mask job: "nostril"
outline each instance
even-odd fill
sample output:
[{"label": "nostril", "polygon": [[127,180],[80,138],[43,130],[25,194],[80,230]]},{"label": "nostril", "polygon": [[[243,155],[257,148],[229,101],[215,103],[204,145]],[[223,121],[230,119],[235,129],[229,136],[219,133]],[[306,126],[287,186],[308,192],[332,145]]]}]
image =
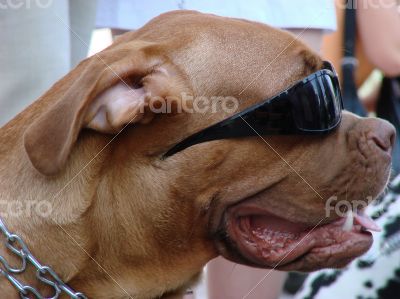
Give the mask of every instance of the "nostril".
[{"label": "nostril", "polygon": [[390,144],[392,148],[394,147],[396,139],[396,133],[395,131],[391,134],[390,139]]},{"label": "nostril", "polygon": [[394,141],[394,136],[393,138],[391,137],[386,140],[386,142],[385,142],[380,138],[376,136],[373,136],[372,139],[379,148],[386,152],[390,151],[392,147],[393,141],[392,143],[392,138]]},{"label": "nostril", "polygon": [[382,150],[386,152],[391,152],[392,149],[394,145],[396,136],[396,131],[394,127],[390,124],[386,122],[385,123],[381,123],[381,124],[372,134],[371,138],[378,147]]},{"label": "nostril", "polygon": [[395,141],[396,143],[396,134],[392,134],[390,137],[390,147],[393,148],[394,146]]},{"label": "nostril", "polygon": [[368,142],[371,146],[375,146],[375,149],[383,151],[386,154],[391,155],[395,142],[396,134],[396,130],[394,126],[387,121],[377,118],[368,118],[364,120],[362,130],[366,133],[364,133]]}]

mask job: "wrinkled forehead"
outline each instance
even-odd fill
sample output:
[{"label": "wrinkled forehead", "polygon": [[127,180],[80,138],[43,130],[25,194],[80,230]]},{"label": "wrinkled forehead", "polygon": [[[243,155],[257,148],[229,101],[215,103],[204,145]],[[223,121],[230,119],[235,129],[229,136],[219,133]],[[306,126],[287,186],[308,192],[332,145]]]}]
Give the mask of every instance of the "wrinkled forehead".
[{"label": "wrinkled forehead", "polygon": [[238,99],[240,105],[239,110],[266,99],[283,90],[295,82],[323,67],[321,58],[293,35],[285,31],[273,28],[264,24],[238,19],[229,18],[189,11],[177,11],[164,14],[154,19],[143,27],[135,32],[136,38],[162,44],[163,52],[173,64],[179,68],[188,80],[195,96],[232,96]]},{"label": "wrinkled forehead", "polygon": [[[175,12],[162,15],[154,20],[154,24],[157,28],[157,34],[164,36],[172,48],[171,55],[174,62],[186,70],[190,77],[200,83],[206,81],[209,87],[202,85],[198,86],[199,90],[213,91],[209,84],[212,79],[223,78],[226,88],[230,92],[241,90],[251,82],[254,90],[258,85],[265,92],[263,85],[282,87],[321,68],[322,62],[318,55],[311,50],[295,36],[287,32],[260,23],[193,12],[180,13]],[[221,86],[216,86],[221,92]]]}]

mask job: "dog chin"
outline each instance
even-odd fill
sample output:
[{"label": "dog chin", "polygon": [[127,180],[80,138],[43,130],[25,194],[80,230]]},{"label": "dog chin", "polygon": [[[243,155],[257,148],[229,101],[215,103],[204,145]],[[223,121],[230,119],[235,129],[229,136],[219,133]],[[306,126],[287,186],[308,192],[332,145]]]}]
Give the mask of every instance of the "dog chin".
[{"label": "dog chin", "polygon": [[220,229],[220,236],[217,247],[221,255],[234,262],[260,268],[272,268],[285,271],[301,271],[306,272],[313,271],[323,268],[340,268],[345,266],[357,257],[363,254],[371,247],[373,240],[372,235],[368,230],[377,230],[372,220],[363,214],[355,217],[350,226],[344,229],[346,218],[339,218],[329,223],[309,225],[298,223],[294,223],[279,216],[271,214],[267,211],[241,209],[240,205],[229,209],[225,213],[223,222]]}]

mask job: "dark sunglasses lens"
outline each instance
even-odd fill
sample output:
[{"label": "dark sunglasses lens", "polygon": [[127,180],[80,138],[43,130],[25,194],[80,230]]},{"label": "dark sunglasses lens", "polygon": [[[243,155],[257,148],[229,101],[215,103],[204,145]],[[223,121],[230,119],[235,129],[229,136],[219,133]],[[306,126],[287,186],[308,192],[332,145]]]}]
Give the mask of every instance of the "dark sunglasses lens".
[{"label": "dark sunglasses lens", "polygon": [[323,74],[297,88],[296,91],[291,94],[291,100],[294,120],[297,128],[303,131],[324,131],[332,129],[336,127],[340,121],[341,117],[341,97],[339,88],[333,78],[327,74]]}]

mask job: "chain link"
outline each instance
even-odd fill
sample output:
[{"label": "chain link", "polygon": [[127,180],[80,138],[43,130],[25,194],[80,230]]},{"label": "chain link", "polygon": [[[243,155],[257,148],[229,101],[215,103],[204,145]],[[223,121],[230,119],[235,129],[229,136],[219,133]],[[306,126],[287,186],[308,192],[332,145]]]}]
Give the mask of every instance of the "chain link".
[{"label": "chain link", "polygon": [[[17,235],[10,232],[0,218],[0,231],[6,239],[4,243],[7,249],[21,260],[19,267],[12,267],[3,256],[0,255],[0,274],[8,280],[16,289],[19,293],[21,299],[58,299],[62,292],[64,293],[73,299],[88,299],[83,293],[76,292],[64,283],[51,267],[41,265],[39,261],[33,256],[24,241]],[[39,282],[53,289],[53,296],[46,298],[35,288],[24,284],[19,280],[17,279],[17,275],[25,272],[28,264],[31,264],[36,270],[36,277]]]}]

